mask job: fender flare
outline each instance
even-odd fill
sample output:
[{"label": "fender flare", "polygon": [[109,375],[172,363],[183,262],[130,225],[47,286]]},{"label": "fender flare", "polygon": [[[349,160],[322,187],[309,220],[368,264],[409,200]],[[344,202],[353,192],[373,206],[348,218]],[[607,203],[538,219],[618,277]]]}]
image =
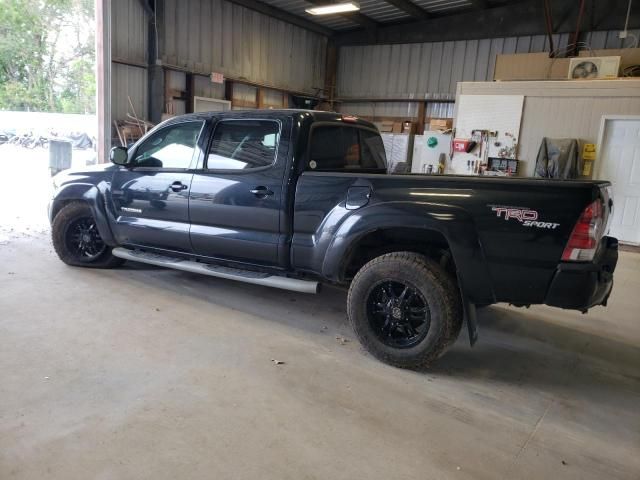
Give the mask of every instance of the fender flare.
[{"label": "fender flare", "polygon": [[484,253],[472,216],[463,207],[429,202],[410,202],[399,201],[374,204],[355,211],[345,219],[335,231],[329,244],[322,266],[322,276],[338,282],[344,265],[344,260],[363,237],[377,230],[400,228],[413,228],[436,232],[442,235],[448,243],[456,266],[458,279],[463,299],[475,303],[491,303],[496,300]]},{"label": "fender flare", "polygon": [[65,204],[74,201],[82,201],[87,203],[91,210],[101,237],[106,244],[113,247],[118,245],[108,220],[106,200],[107,186],[104,181],[96,185],[85,183],[72,183],[61,186],[52,201],[49,214],[51,224],[59,211],[63,208]]}]

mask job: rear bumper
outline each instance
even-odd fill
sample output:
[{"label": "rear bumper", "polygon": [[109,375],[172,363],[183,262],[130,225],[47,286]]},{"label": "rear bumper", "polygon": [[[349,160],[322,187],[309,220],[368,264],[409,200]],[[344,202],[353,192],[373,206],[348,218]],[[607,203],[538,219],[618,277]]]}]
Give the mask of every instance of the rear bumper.
[{"label": "rear bumper", "polygon": [[592,262],[579,263],[563,262],[559,264],[548,289],[544,303],[551,306],[567,309],[573,309],[585,312],[590,308],[597,305],[606,305],[613,286],[613,276],[618,257],[618,240],[612,237],[604,237],[595,258]]}]

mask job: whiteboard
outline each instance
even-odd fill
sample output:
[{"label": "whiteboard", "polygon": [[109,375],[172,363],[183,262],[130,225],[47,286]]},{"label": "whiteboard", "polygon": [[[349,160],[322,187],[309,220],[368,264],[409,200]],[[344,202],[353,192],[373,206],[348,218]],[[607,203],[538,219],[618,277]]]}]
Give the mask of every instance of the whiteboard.
[{"label": "whiteboard", "polygon": [[517,158],[517,143],[519,138],[524,99],[523,95],[459,95],[458,110],[455,128],[455,138],[471,138],[473,130],[488,130],[497,132],[497,137],[490,138],[488,157]]},{"label": "whiteboard", "polygon": [[412,147],[411,143],[413,135],[405,134],[381,133],[387,161],[387,169],[388,173],[397,173],[396,169],[400,163],[407,163],[409,159],[408,156]]}]

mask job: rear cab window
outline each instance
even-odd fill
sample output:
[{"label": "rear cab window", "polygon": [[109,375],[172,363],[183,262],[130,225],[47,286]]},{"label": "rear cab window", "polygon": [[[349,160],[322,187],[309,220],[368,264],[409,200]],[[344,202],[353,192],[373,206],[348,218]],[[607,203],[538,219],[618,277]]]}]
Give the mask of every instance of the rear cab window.
[{"label": "rear cab window", "polygon": [[381,137],[376,131],[361,127],[337,125],[319,125],[312,127],[307,170],[312,171],[352,172],[386,173],[386,156]]}]

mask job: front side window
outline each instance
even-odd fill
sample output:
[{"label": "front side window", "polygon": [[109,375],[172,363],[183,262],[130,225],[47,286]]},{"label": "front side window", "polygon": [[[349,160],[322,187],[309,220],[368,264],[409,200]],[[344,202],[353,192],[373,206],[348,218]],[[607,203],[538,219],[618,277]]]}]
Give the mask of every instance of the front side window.
[{"label": "front side window", "polygon": [[222,120],[216,125],[207,161],[207,169],[244,170],[268,166],[274,163],[280,132],[279,124],[273,121],[261,120]]},{"label": "front side window", "polygon": [[320,126],[314,128],[312,132],[310,147],[309,169],[321,171],[345,171],[356,170],[379,171],[385,170],[386,161],[383,144],[379,135],[375,132],[359,128],[339,126]]},{"label": "front side window", "polygon": [[202,126],[203,121],[198,122],[189,122],[171,126],[162,129],[154,133],[137,148],[133,162],[133,167],[149,167],[173,169],[189,169],[194,151]]}]

